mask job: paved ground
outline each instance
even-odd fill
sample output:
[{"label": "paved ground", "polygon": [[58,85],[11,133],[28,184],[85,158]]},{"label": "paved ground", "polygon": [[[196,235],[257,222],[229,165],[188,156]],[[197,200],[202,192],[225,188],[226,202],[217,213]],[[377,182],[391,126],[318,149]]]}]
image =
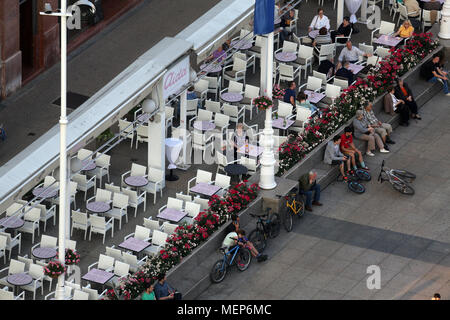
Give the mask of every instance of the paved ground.
[{"label": "paved ground", "polygon": [[[364,195],[351,194],[342,183],[334,183],[324,190],[322,196],[323,207],[308,213],[294,225],[294,230],[288,234],[283,228],[279,237],[270,242],[266,251],[270,260],[260,264],[253,262],[248,270],[242,273],[233,269],[222,284],[212,284],[198,299],[424,299],[430,299],[435,292],[440,292],[443,299],[450,299],[450,219],[448,208],[450,204],[450,132],[448,124],[450,117],[448,112],[449,98],[439,94],[421,109],[423,120],[412,124],[408,127],[398,127],[392,136],[396,143],[388,155],[377,154],[374,158],[366,159],[374,177],[378,175],[381,160],[385,159],[388,166],[395,168],[405,168],[417,174],[417,180],[413,183],[416,193],[412,198],[395,192],[387,182],[380,184],[374,180],[365,184],[367,189]],[[381,290],[368,290],[366,284],[367,275],[366,268],[370,265],[378,265],[381,269]]]},{"label": "paved ground", "polygon": [[[181,16],[177,10],[172,13],[180,17],[175,25],[167,25],[165,34],[152,30],[161,30],[155,25],[160,25],[163,20],[160,15],[169,13],[178,2],[169,0],[164,8],[158,8],[153,1],[147,1],[135,11],[104,31],[86,46],[83,51],[77,52],[69,63],[70,72],[69,89],[86,95],[91,95],[105,84],[137,57],[166,35],[174,35],[202,13],[219,1],[195,0],[198,5],[188,9]],[[0,165],[6,161],[59,121],[59,109],[50,103],[59,96],[59,67],[56,66],[5,102],[10,104],[0,112],[0,119],[9,119],[5,123],[14,125],[14,131],[9,130],[9,139],[3,146],[0,155]],[[71,238],[77,241],[77,248],[82,257],[80,266],[83,274],[87,272],[87,266],[98,260],[99,253],[105,253],[105,246],[119,245],[124,236],[134,232],[136,224],[142,225],[144,217],[155,216],[158,208],[166,204],[168,196],[175,196],[175,192],[186,191],[187,181],[194,177],[197,167],[216,172],[216,165],[192,166],[189,171],[176,170],[180,180],[176,182],[168,182],[162,198],[158,197],[155,206],[152,202],[154,197],[150,194],[145,213],[141,205],[136,219],[133,208],[129,210],[129,222],[122,225],[122,230],[118,231],[118,222],[115,223],[114,239],[109,232],[103,245],[100,235],[93,235],[92,241],[83,241],[83,231],[75,231]],[[315,228],[309,229],[309,225],[322,219],[324,225],[329,226],[335,217],[318,215],[318,211],[313,215],[309,215],[297,226],[296,233],[284,234],[278,239],[277,246],[301,242],[302,246],[293,245],[304,253],[330,231],[315,223]],[[137,150],[130,152],[129,143],[124,142],[109,152],[112,157],[111,179],[116,185],[120,184],[120,175],[130,168],[132,161],[143,165],[147,164],[147,145],[141,144]],[[266,267],[253,265],[250,270],[261,268],[260,272],[277,275],[277,264],[270,267],[273,261],[269,261]],[[308,17],[301,21],[310,21],[316,9],[315,4],[301,7],[301,15]],[[30,254],[31,236],[27,234],[23,235],[21,255]],[[368,42],[369,31],[361,27],[361,33],[355,36],[355,42]],[[343,215],[347,210],[344,206],[346,202],[337,193],[335,198],[340,200],[338,208],[334,215]],[[253,75],[249,75],[248,84],[259,84],[259,70]],[[49,224],[46,234],[57,236],[58,225],[54,226]],[[443,158],[443,148],[432,150],[433,158]],[[327,16],[335,20],[335,12],[331,11],[332,4],[326,3]],[[251,123],[263,123],[264,114],[260,113]],[[300,21],[298,34],[305,34],[306,24]],[[349,225],[358,227],[357,222],[349,220],[346,224],[338,226],[342,229]],[[85,212],[81,194],[77,198],[78,207]],[[289,253],[285,253],[282,258],[272,260],[278,262],[291,259]],[[258,280],[257,286],[262,286],[268,279],[273,280],[271,275],[265,280]],[[390,187],[383,184],[386,194],[392,194]],[[272,257],[275,248],[272,244],[268,251]],[[230,277],[223,285],[228,288],[232,280]],[[330,198],[336,194],[330,195],[327,189],[323,197]],[[354,206],[355,197],[351,197],[347,202]],[[368,190],[368,194],[359,197],[357,201],[363,201],[369,194]],[[404,131],[407,139],[413,128]],[[423,169],[419,166],[410,169],[418,172]],[[227,294],[229,289],[221,289],[220,294]],[[26,136],[29,131],[35,132],[36,136]],[[444,119],[439,119],[441,126],[445,125]],[[417,165],[429,165],[418,160]],[[316,261],[304,269],[313,268]],[[46,282],[44,294],[48,293],[48,286]],[[3,260],[0,259],[0,268],[4,267]],[[12,107],[17,108],[15,113],[10,112]],[[255,272],[241,274],[247,277]],[[428,122],[425,118],[418,126]],[[108,53],[112,51],[116,52],[113,57]],[[295,236],[300,236],[298,240],[290,239]],[[425,183],[428,187],[431,183],[429,179]],[[398,137],[398,148],[402,145]],[[14,249],[13,258],[18,254]],[[399,136],[404,128],[399,128]],[[93,196],[91,190],[87,197]],[[342,190],[342,186],[338,186],[337,190]],[[30,110],[30,105],[37,106]],[[413,199],[420,199],[420,194]],[[439,228],[444,225],[439,221]],[[434,130],[430,133],[434,138]],[[353,214],[357,220],[359,215]],[[37,299],[43,298],[39,294]],[[315,256],[308,258],[314,260]],[[117,126],[112,127],[117,131]]]},{"label": "paved ground", "polygon": [[[219,0],[191,0],[187,1],[165,0],[162,6],[160,1],[146,0],[103,30],[69,55],[68,68],[68,90],[82,95],[91,96],[95,93],[144,53],[166,36],[174,36],[219,2]],[[60,112],[60,107],[52,104],[60,95],[60,65],[58,63],[10,97],[2,101],[0,108],[0,123],[4,123],[9,139],[0,144],[0,164],[1,166],[58,123]]]}]

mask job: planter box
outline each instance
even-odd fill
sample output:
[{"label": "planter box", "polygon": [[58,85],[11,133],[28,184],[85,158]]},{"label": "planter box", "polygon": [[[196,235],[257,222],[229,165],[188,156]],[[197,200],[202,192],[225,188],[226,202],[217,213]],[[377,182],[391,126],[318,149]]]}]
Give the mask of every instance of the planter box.
[{"label": "planter box", "polygon": [[[210,236],[207,241],[202,244],[187,256],[183,258],[182,262],[170,270],[167,274],[167,281],[179,291],[183,294],[183,299],[194,299],[206,289],[211,283],[209,276],[210,271],[215,261],[222,257],[221,253],[218,251],[226,234],[225,230],[231,221],[223,225]],[[262,211],[262,199],[259,195],[248,207],[239,214],[241,226],[247,230],[252,230],[255,226],[244,227],[250,222],[255,225],[254,219],[249,216],[250,213],[257,214]]]},{"label": "planter box", "polygon": [[[301,175],[314,168],[318,173],[318,181],[323,189],[334,181],[339,173],[338,166],[334,166],[323,163],[324,152],[328,143],[336,135],[341,135],[345,127],[351,124],[354,118],[352,118],[344,125],[337,129],[336,133],[326,139],[297,164],[283,174],[282,177],[294,180],[298,180]],[[419,108],[420,108],[433,96],[441,90],[441,83],[432,84],[427,82],[420,77],[420,69],[423,63],[431,59],[433,54],[438,53],[444,49],[440,46],[415,67],[401,77],[409,84],[412,91],[415,95],[415,99]],[[384,94],[376,98],[373,102],[373,109],[380,121],[391,124],[394,129],[399,125],[399,114],[392,117],[384,112],[383,101]],[[362,150],[365,150],[365,142],[358,139],[354,139],[355,145]]]}]

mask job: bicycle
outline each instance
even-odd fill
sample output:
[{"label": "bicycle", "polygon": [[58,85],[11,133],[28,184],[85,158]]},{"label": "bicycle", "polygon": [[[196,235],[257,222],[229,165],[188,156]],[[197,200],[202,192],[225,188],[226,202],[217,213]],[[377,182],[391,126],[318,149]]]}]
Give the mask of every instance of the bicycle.
[{"label": "bicycle", "polygon": [[[366,180],[369,176],[371,180],[371,178],[369,173],[362,169],[358,169],[352,174],[351,172],[348,176],[344,177],[340,174],[338,175],[337,180],[338,182],[342,182],[342,181],[346,182],[349,190],[355,193],[360,194],[364,193],[365,192],[365,188],[360,182],[359,184],[359,180],[364,180],[368,181],[370,180]],[[367,173],[363,173],[361,172],[359,175],[355,172],[359,170],[365,172]],[[360,178],[363,177],[363,179]]]},{"label": "bicycle", "polygon": [[[283,198],[286,200],[286,206],[284,207],[283,222],[285,228],[287,232],[292,231],[294,222],[293,216],[297,216],[299,218],[301,218],[305,212],[305,206],[303,201],[299,197],[297,188],[295,188],[290,191],[288,195]],[[282,196],[277,196],[280,197]]]},{"label": "bicycle", "polygon": [[270,214],[271,209],[267,207],[266,213],[262,215],[258,215],[250,214],[250,216],[258,218],[257,224],[255,229],[250,233],[248,238],[250,242],[252,242],[254,246],[259,253],[263,252],[267,244],[267,238],[274,238],[279,235],[280,229],[280,218],[278,214],[274,213]]},{"label": "bicycle", "polygon": [[389,181],[395,190],[403,194],[410,195],[415,195],[415,190],[409,185],[416,177],[416,175],[408,171],[399,169],[389,169],[384,166],[385,162],[383,159],[381,167],[380,173],[377,180],[381,183],[385,181]]},{"label": "bicycle", "polygon": [[237,244],[228,251],[224,247],[220,248],[221,253],[223,254],[223,258],[216,261],[210,273],[210,277],[211,281],[215,283],[219,283],[223,281],[226,275],[228,268],[236,264],[237,269],[240,271],[245,271],[249,267],[252,257],[248,248],[242,247],[238,244]]}]

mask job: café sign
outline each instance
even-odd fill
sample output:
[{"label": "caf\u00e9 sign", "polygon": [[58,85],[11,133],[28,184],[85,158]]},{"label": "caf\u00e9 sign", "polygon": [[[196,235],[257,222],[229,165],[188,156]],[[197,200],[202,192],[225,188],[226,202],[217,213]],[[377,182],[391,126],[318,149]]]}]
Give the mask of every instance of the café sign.
[{"label": "caf\u00e9 sign", "polygon": [[163,99],[166,100],[170,96],[176,93],[178,93],[181,88],[189,82],[189,69],[190,71],[189,57],[185,57],[175,65],[167,72],[165,74],[163,78]]}]

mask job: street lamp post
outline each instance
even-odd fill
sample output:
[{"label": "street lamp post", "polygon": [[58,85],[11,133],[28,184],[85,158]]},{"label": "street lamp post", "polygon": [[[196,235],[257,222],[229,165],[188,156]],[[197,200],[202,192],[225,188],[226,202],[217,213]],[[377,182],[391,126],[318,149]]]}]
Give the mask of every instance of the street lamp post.
[{"label": "street lamp post", "polygon": [[441,17],[440,30],[438,36],[443,39],[450,39],[450,0],[446,0],[443,6],[441,13],[442,19]]},{"label": "street lamp post", "polygon": [[[67,13],[67,0],[61,0],[61,10],[53,12],[50,3],[45,4],[44,12],[40,12],[41,15],[61,17],[60,21],[61,27],[61,103],[60,130],[60,149],[59,186],[60,201],[59,206],[59,232],[58,239],[59,245],[58,249],[60,262],[64,265],[65,260],[66,223],[68,204],[68,200],[67,157],[67,107],[67,18],[72,17],[72,13]],[[64,300],[64,288],[65,276],[63,272],[58,278],[58,280],[55,299],[59,300]],[[88,1],[82,0],[73,5],[87,5],[91,6],[91,11],[95,11],[95,7]]]}]

